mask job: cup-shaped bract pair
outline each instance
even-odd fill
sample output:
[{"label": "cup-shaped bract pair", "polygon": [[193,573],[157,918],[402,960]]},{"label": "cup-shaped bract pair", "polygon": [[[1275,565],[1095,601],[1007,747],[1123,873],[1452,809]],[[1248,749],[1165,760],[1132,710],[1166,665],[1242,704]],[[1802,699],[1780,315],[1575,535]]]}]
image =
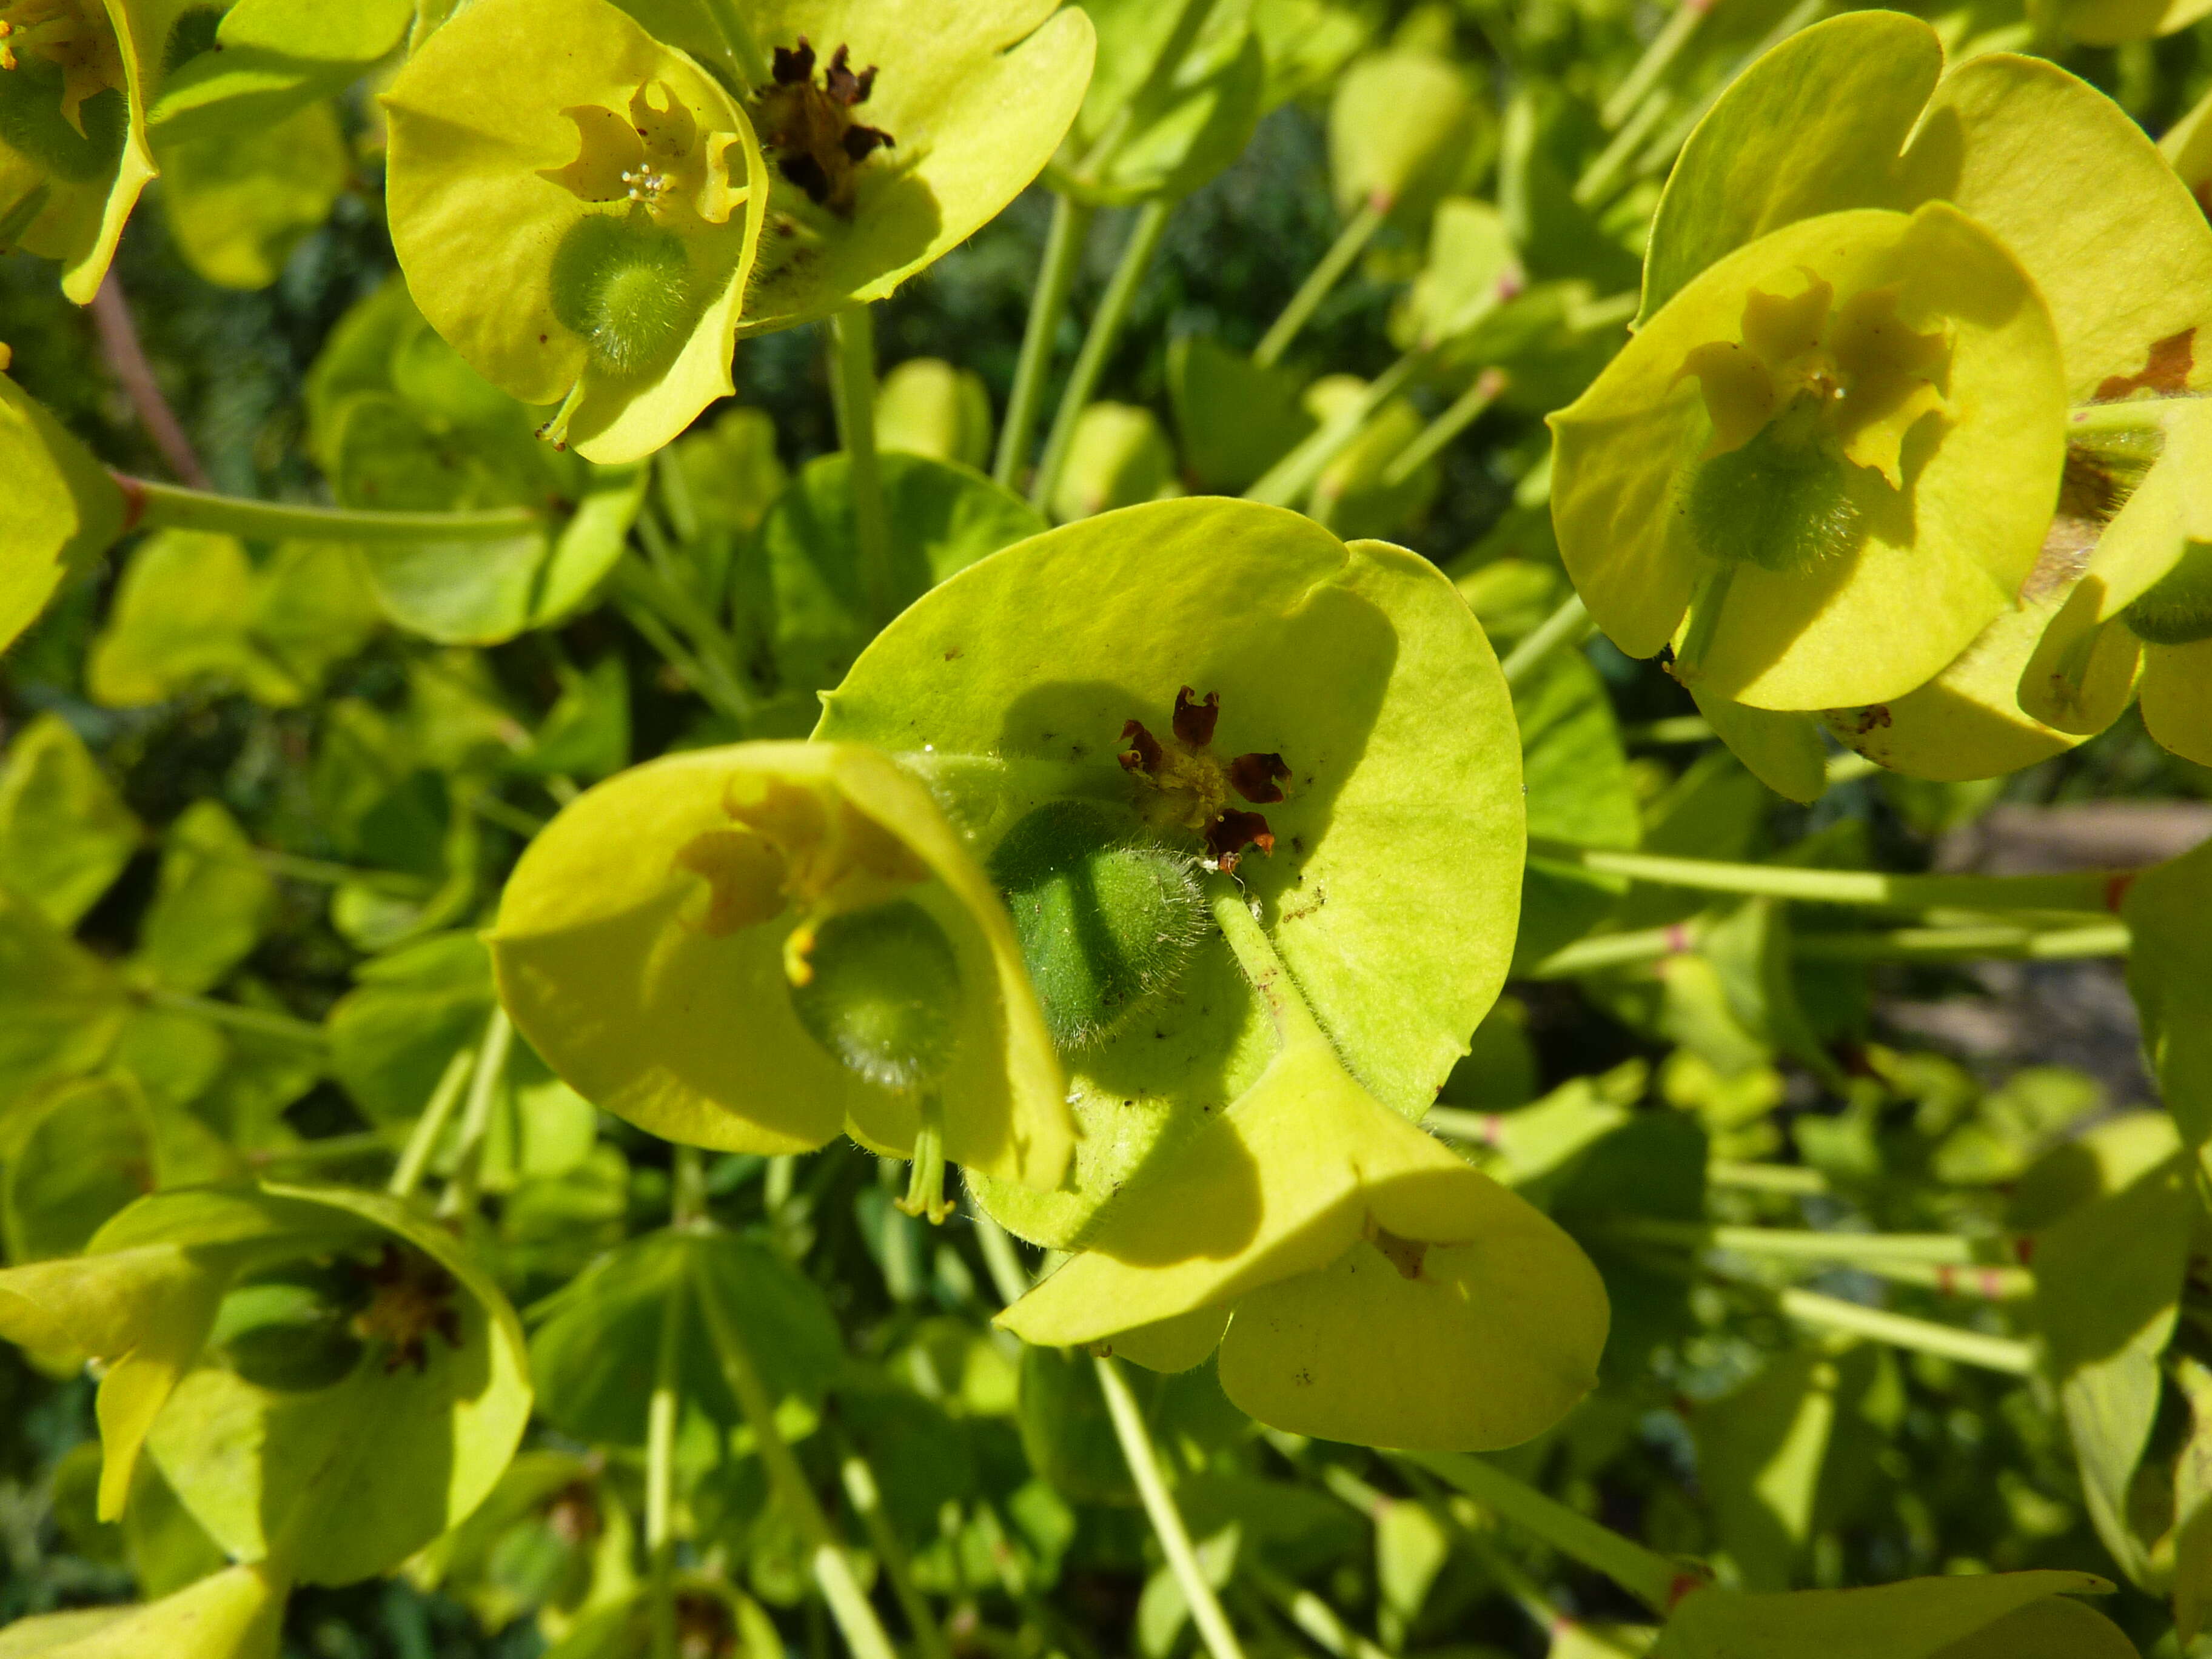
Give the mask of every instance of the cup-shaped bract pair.
[{"label": "cup-shaped bract pair", "polygon": [[827,703],[817,738],[885,747],[927,782],[1008,897],[1084,1133],[1066,1187],[1042,1194],[977,1175],[976,1196],[1015,1234],[1078,1254],[1003,1317],[1037,1343],[1101,1343],[1166,1369],[1199,1364],[1222,1338],[1221,1373],[1233,1399],[1262,1419],[1297,1431],[1394,1445],[1496,1446],[1541,1431],[1591,1384],[1607,1316],[1597,1275],[1563,1231],[1415,1127],[1498,989],[1512,951],[1525,831],[1510,698],[1480,628],[1453,588],[1424,560],[1378,542],[1345,543],[1301,515],[1253,504],[1204,498],[1135,506],[1048,532],[981,562],[925,597],[875,640]]},{"label": "cup-shaped bract pair", "polygon": [[778,1154],[815,1149],[844,1130],[875,1151],[939,1156],[1048,1189],[1061,1181],[1073,1139],[1063,1082],[1004,906],[923,786],[884,756],[860,745],[763,742],[674,756],[618,775],[580,796],[531,844],[509,883],[490,941],[501,996],[521,1031],[570,1084],[596,1104],[674,1142]]},{"label": "cup-shaped bract pair", "polygon": [[1328,133],[1333,191],[1339,212],[1348,217],[1366,209],[1418,222],[1455,185],[1466,169],[1487,118],[1463,69],[1446,58],[1403,47],[1372,53],[1354,62],[1340,79],[1331,103]]},{"label": "cup-shaped bract pair", "polygon": [[140,1200],[102,1226],[82,1255],[0,1272],[0,1335],[48,1358],[90,1358],[106,1365],[95,1405],[104,1455],[97,1500],[103,1520],[121,1514],[137,1457],[147,1449],[192,1517],[231,1555],[297,1582],[343,1584],[384,1572],[467,1515],[500,1478],[531,1414],[521,1326],[499,1291],[441,1228],[383,1194],[268,1183],[252,1187],[182,1188]]},{"label": "cup-shaped bract pair", "polygon": [[63,291],[79,305],[90,302],[105,276],[125,223],[157,167],[149,143],[148,112],[168,70],[212,42],[212,30],[197,33],[194,12],[212,24],[214,9],[189,0],[0,0],[0,249],[19,247],[63,264]]},{"label": "cup-shaped bract pair", "polygon": [[526,404],[562,405],[547,430],[597,462],[631,461],[659,449],[732,386],[731,358],[738,336],[791,326],[882,295],[988,221],[1041,170],[1072,118],[1090,68],[1091,32],[1081,15],[1034,3],[987,12],[942,3],[924,16],[836,3],[737,6],[755,41],[775,48],[757,86],[736,88],[639,22],[668,9],[592,0],[478,0],[432,34],[385,96],[391,118],[390,210],[396,249],[423,314],[481,374]]},{"label": "cup-shaped bract pair", "polygon": [[766,213],[765,166],[751,125],[727,89],[686,56],[661,45],[609,0],[480,0],[433,34],[386,94],[391,132],[388,203],[395,246],[416,302],[433,325],[485,379],[527,404],[562,405],[548,433],[598,461],[633,460],[661,447],[714,398],[729,394],[736,325]]},{"label": "cup-shaped bract pair", "polygon": [[[1686,146],[1654,220],[1638,335],[1583,396],[1555,418],[1554,516],[1566,565],[1602,629],[1633,655],[1674,647],[1676,672],[1724,733],[1778,788],[1802,782],[1819,746],[1803,722],[1767,719],[1774,713],[1837,709],[1876,732],[1893,702],[1944,672],[2021,601],[2065,586],[2063,552],[2039,574],[2069,466],[2068,409],[2107,398],[2197,325],[2212,284],[2212,231],[2145,137],[2108,99],[2045,62],[1993,53],[1946,70],[1935,32],[1909,17],[1868,12],[1818,25],[1771,52],[1728,90]],[[1803,120],[1804,89],[1817,84],[1827,114]]]},{"label": "cup-shaped bract pair", "polygon": [[[37,617],[72,568],[104,554],[123,532],[126,513],[122,491],[111,474],[40,404],[0,372],[0,475],[9,481],[0,494],[0,649],[3,649]],[[8,348],[0,344],[0,371],[8,367]]]}]

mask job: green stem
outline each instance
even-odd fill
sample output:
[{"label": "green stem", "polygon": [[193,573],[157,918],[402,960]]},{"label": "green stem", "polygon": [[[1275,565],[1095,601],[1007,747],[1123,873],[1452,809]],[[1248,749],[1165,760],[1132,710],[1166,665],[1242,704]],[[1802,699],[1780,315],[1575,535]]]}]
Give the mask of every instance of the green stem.
[{"label": "green stem", "polygon": [[1531,839],[1529,858],[1662,885],[1835,904],[1918,910],[1948,906],[1978,911],[2105,911],[2110,896],[2129,872],[2103,870],[2024,876],[1911,875],[1733,863],[1670,855],[1581,848],[1550,840]]},{"label": "green stem", "polygon": [[1664,171],[1723,91],[1777,45],[1818,19],[1830,0],[1801,0],[1759,40],[1736,58],[1726,74],[1715,77],[1708,91],[1697,100],[1639,159],[1638,169],[1640,175]]},{"label": "green stem", "polygon": [[1365,388],[1360,398],[1305,439],[1243,493],[1246,500],[1282,507],[1294,506],[1305,496],[1331,462],[1358,439],[1367,422],[1408,384],[1428,361],[1433,348],[1416,345]]},{"label": "green stem", "polygon": [[837,1439],[841,1478],[848,1499],[858,1514],[913,1634],[921,1659],[951,1659],[951,1651],[939,1623],[914,1580],[911,1554],[888,1517],[872,1467],[840,1435]]},{"label": "green stem", "polygon": [[323,1026],[288,1015],[173,991],[156,989],[145,994],[145,1000],[153,1006],[196,1016],[215,1024],[242,1032],[319,1048],[327,1044],[327,1035]]},{"label": "green stem", "polygon": [[699,1147],[678,1144],[673,1147],[671,1189],[672,1227],[680,1231],[696,1231],[710,1225],[704,1157]]},{"label": "green stem", "polygon": [[1640,1218],[1623,1218],[1605,1225],[1604,1233],[1621,1240],[1697,1249],[1717,1249],[1785,1260],[1835,1261],[1856,1265],[1901,1261],[1952,1266],[2011,1265],[2014,1251],[2003,1240],[1976,1239],[1948,1233],[1913,1234],[1859,1233],[1683,1223]]},{"label": "green stem", "polygon": [[1521,685],[1558,650],[1577,646],[1596,630],[1579,593],[1571,593],[1560,607],[1515,646],[1499,665],[1509,688]]},{"label": "green stem", "polygon": [[1240,1564],[1240,1574],[1257,1585],[1296,1626],[1335,1659],[1389,1659],[1384,1650],[1349,1626],[1328,1602],[1312,1591],[1296,1586],[1255,1559]]},{"label": "green stem", "polygon": [[1149,1431],[1117,1362],[1103,1355],[1093,1361],[1121,1448],[1148,1516],[1200,1633],[1213,1659],[1243,1659],[1243,1650],[1213,1590],[1202,1572],[1190,1536],[1164,1481]]},{"label": "green stem", "polygon": [[898,608],[889,525],[875,432],[876,357],[872,313],[865,304],[844,308],[831,318],[836,412],[841,445],[849,461],[848,483],[863,587],[876,627],[888,623]]},{"label": "green stem", "polygon": [[465,808],[477,816],[513,833],[526,842],[544,830],[547,822],[501,799],[485,787],[465,791],[461,798]]},{"label": "green stem", "polygon": [[1711,741],[1717,736],[1712,727],[1701,715],[1690,714],[1668,717],[1621,728],[1622,743],[1631,746],[1646,745],[1659,746],[1701,744]]},{"label": "green stem", "polygon": [[1449,407],[1437,416],[1411,444],[1391,461],[1382,475],[1382,488],[1393,489],[1403,484],[1491,407],[1506,387],[1508,379],[1502,370],[1486,368]]},{"label": "green stem", "polygon": [[2077,406],[2069,412],[2069,434],[2099,434],[2118,433],[2165,433],[2171,417],[2196,399],[2190,397],[2165,397]]},{"label": "green stem", "polygon": [[261,501],[227,496],[118,474],[116,479],[135,511],[134,527],[210,531],[264,542],[296,539],[375,544],[497,540],[544,531],[546,520],[532,509],[520,507],[454,513],[404,513],[321,507]]},{"label": "green stem", "polygon": [[649,1577],[649,1601],[653,1659],[676,1659],[676,1612],[674,1589],[674,1540],[672,1534],[674,1452],[679,1405],[679,1377],[686,1298],[680,1285],[669,1291],[662,1305],[654,1385],[648,1400],[646,1455],[645,1538]]},{"label": "green stem", "polygon": [[1608,131],[1620,126],[1676,61],[1713,5],[1715,0],[1683,0],[1649,44],[1639,59],[1601,108],[1600,120]]},{"label": "green stem", "polygon": [[477,1050],[471,1045],[458,1050],[450,1060],[410,1133],[399,1162],[387,1182],[387,1192],[404,1200],[416,1190],[475,1066]]},{"label": "green stem", "polygon": [[979,1246],[994,1285],[1002,1302],[1010,1305],[1029,1291],[1032,1282],[1009,1234],[990,1216],[978,1206],[974,1210],[973,1218]]},{"label": "green stem", "polygon": [[[756,702],[742,681],[735,641],[695,597],[643,562],[630,556],[617,566],[615,588],[632,623],[661,656],[720,713],[740,722],[750,720]],[[689,643],[678,641],[676,630],[680,630]]]},{"label": "green stem", "polygon": [[1632,117],[1622,125],[1605,149],[1594,160],[1573,187],[1572,200],[1585,208],[1595,207],[1612,194],[1625,168],[1666,113],[1673,100],[1663,90],[1644,97]]},{"label": "green stem", "polygon": [[995,482],[1010,491],[1018,489],[1042,402],[1062,317],[1096,210],[1063,194],[1055,202],[998,447],[993,473]]},{"label": "green stem", "polygon": [[1206,890],[1210,910],[1244,975],[1269,1012],[1284,1047],[1291,1048],[1328,1041],[1275,951],[1272,940],[1250,908],[1251,902],[1231,876],[1217,874],[1207,878]]},{"label": "green stem", "polygon": [[1831,1182],[1820,1170],[1807,1166],[1715,1159],[1707,1164],[1706,1180],[1709,1186],[1722,1186],[1791,1196],[1821,1195],[1832,1191]]},{"label": "green stem", "polygon": [[1253,361],[1263,368],[1276,362],[1385,222],[1390,204],[1370,199],[1355,212],[1255,348]]},{"label": "green stem", "polygon": [[1700,931],[1693,922],[1602,935],[1570,944],[1534,964],[1525,976],[1534,980],[1554,981],[1683,954],[1696,949]]},{"label": "green stem", "polygon": [[747,93],[768,82],[771,74],[769,64],[732,0],[705,0],[705,6],[710,18],[729,51],[738,70],[746,84],[742,90]]},{"label": "green stem", "polygon": [[503,1007],[495,1005],[486,1025],[459,1125],[453,1176],[441,1197],[438,1213],[445,1218],[460,1218],[473,1212],[477,1204],[483,1155],[500,1085],[506,1068],[514,1030]]},{"label": "green stem", "polygon": [[1662,1616],[1669,1610],[1679,1592],[1692,1577],[1670,1559],[1620,1534],[1508,1474],[1485,1460],[1463,1453],[1398,1452],[1389,1455],[1428,1472],[1567,1556],[1609,1577]]},{"label": "green stem", "polygon": [[[267,849],[254,849],[248,858],[277,877],[326,885],[351,885],[400,897],[420,898],[434,893],[437,884],[425,878],[396,872],[359,868],[330,861],[305,858]],[[201,856],[210,856],[204,849],[192,849]],[[223,860],[245,863],[247,857]]]},{"label": "green stem", "polygon": [[1687,626],[1674,653],[1674,666],[1680,675],[1694,675],[1701,667],[1709,651],[1738,567],[1732,562],[1717,562],[1700,576],[1689,603]]},{"label": "green stem", "polygon": [[738,1330],[708,1285],[695,1283],[695,1289],[727,1385],[739,1405],[775,1494],[809,1548],[811,1569],[830,1613],[856,1659],[896,1659],[896,1650],[854,1576],[849,1557],[776,1423],[775,1405]]},{"label": "green stem", "polygon": [[2082,926],[2040,929],[1998,925],[1976,927],[1921,928],[1804,935],[1794,942],[1794,955],[1802,961],[1939,961],[1989,959],[2047,960],[2124,955],[2130,950],[2132,934],[2125,923],[2116,921]]},{"label": "green stem", "polygon": [[1091,400],[1132,307],[1138,289],[1158,251],[1176,202],[1160,197],[1146,202],[1139,210],[1120,261],[1092,319],[1060,402],[1030,494],[1030,501],[1042,510],[1047,508],[1068,457],[1077,422]]},{"label": "green stem", "polygon": [[246,1163],[254,1169],[342,1163],[392,1152],[392,1136],[379,1129],[319,1138],[288,1147],[266,1148],[245,1154]]},{"label": "green stem", "polygon": [[1776,1305],[1784,1315],[1805,1324],[1856,1335],[2005,1374],[2026,1376],[2033,1371],[2033,1352],[2027,1342],[1966,1330],[1790,1286],[1774,1293]]}]

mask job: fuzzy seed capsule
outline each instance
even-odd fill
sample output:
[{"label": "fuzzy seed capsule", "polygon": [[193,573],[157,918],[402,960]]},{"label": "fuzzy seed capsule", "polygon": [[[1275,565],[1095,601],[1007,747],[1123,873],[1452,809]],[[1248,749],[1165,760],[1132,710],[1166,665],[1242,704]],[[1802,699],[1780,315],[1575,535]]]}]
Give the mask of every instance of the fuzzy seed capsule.
[{"label": "fuzzy seed capsule", "polygon": [[2212,544],[2191,541],[2178,562],[2163,578],[2134,601],[2123,614],[2127,626],[2139,639],[2154,645],[2179,646],[2212,638]]},{"label": "fuzzy seed capsule", "polygon": [[1207,924],[1205,903],[1188,857],[1132,836],[1102,809],[1079,802],[1059,802],[1037,809],[1015,825],[992,855],[989,872],[1007,899],[1023,954],[1049,1031],[1061,1049],[1079,1049],[1102,1041],[1147,996],[1172,984]]},{"label": "fuzzy seed capsule", "polygon": [[[696,284],[683,237],[656,225],[641,209],[622,217],[596,214],[579,220],[563,237],[550,272],[555,315],[585,341],[597,363],[611,374],[627,376],[643,374],[662,367],[685,341],[697,314]],[[650,179],[635,188],[654,189]]]},{"label": "fuzzy seed capsule", "polygon": [[881,1087],[907,1092],[933,1088],[950,1065],[963,998],[958,963],[952,945],[936,920],[911,901],[900,901],[833,916],[819,925],[808,957],[811,977],[789,988],[793,1007],[809,1036],[848,1068]]}]

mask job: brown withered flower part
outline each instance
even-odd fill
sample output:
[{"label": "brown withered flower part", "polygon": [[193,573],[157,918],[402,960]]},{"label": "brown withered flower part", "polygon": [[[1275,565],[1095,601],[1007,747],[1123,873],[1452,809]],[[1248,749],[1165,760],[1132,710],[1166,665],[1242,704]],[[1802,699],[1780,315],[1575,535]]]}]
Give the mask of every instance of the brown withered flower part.
[{"label": "brown withered flower part", "polygon": [[1237,757],[1224,764],[1209,751],[1220,711],[1218,692],[1198,700],[1190,686],[1179,690],[1171,715],[1172,743],[1164,744],[1137,720],[1127,720],[1121,733],[1121,765],[1146,785],[1144,805],[1146,816],[1158,824],[1200,832],[1209,856],[1223,872],[1232,872],[1250,847],[1271,855],[1275,837],[1264,815],[1231,806],[1231,793],[1254,805],[1270,805],[1285,799],[1281,785],[1291,774],[1279,753],[1254,752]]},{"label": "brown withered flower part", "polygon": [[886,131],[857,122],[850,112],[870,98],[878,70],[872,65],[856,72],[850,66],[848,47],[837,46],[817,84],[816,52],[803,35],[794,48],[775,48],[772,83],[758,91],[749,111],[761,141],[788,180],[801,188],[814,203],[847,217],[854,211],[856,169],[875,149],[893,148],[895,141]]},{"label": "brown withered flower part", "polygon": [[389,1374],[404,1364],[412,1364],[419,1373],[428,1362],[428,1340],[433,1333],[443,1337],[449,1347],[459,1349],[463,1340],[459,1313],[453,1299],[458,1287],[451,1275],[425,1255],[386,1243],[379,1259],[363,1275],[373,1291],[368,1304],[353,1319],[354,1332],[363,1340],[386,1344],[383,1369]]}]

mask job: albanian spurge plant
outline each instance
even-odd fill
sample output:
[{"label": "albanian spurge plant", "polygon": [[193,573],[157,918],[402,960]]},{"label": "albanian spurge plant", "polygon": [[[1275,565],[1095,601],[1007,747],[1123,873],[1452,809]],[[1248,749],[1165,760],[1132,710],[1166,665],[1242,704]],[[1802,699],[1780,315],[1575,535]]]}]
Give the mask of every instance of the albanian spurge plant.
[{"label": "albanian spurge plant", "polygon": [[1244,1409],[1279,1427],[1370,1443],[1451,1448],[1511,1444],[1546,1428],[1590,1386],[1607,1319],[1596,1272],[1555,1225],[1414,1127],[1495,992],[1510,951],[1523,824],[1504,685],[1466,606],[1428,566],[1392,546],[1339,540],[1280,509],[1207,501],[1130,507],[1021,544],[963,573],[915,606],[874,642],[827,702],[817,741],[881,744],[927,779],[1012,900],[1024,955],[1066,1065],[1081,1139],[1066,1190],[1038,1194],[978,1174],[977,1195],[1017,1235],[1079,1252],[1002,1317],[1029,1341],[1100,1344],[1167,1370],[1195,1365],[1220,1342],[1222,1383]]},{"label": "albanian spurge plant", "polygon": [[79,441],[6,376],[9,349],[0,343],[0,465],[10,482],[0,499],[0,542],[9,551],[0,568],[0,647],[13,641],[37,617],[69,573],[105,553],[121,533],[125,511],[121,490]]}]

